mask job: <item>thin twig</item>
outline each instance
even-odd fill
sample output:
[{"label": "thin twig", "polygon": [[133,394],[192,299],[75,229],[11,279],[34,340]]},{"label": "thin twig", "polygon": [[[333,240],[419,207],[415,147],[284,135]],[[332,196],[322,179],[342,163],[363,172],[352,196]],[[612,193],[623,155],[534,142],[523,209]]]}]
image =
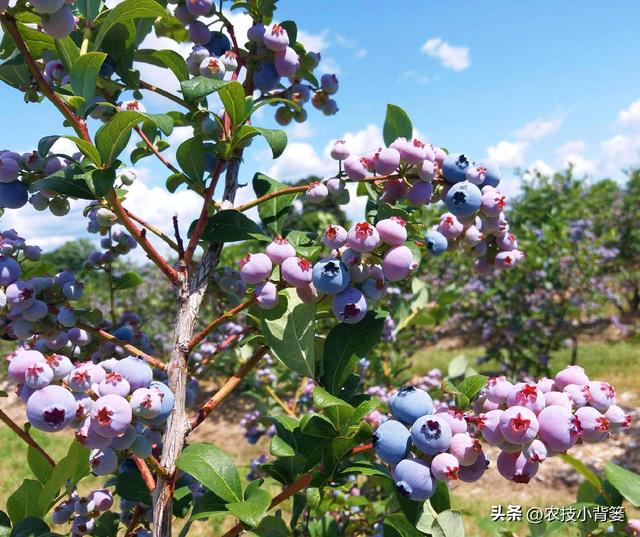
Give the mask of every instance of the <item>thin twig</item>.
[{"label": "thin twig", "polygon": [[172,218],[174,230],[174,234],[176,239],[178,256],[179,256],[179,260],[183,260],[185,254],[183,241],[180,234],[179,227],[178,218],[176,214]]},{"label": "thin twig", "polygon": [[128,525],[125,533],[125,537],[130,537],[134,535],[134,530],[142,513],[142,506],[138,503],[135,508],[130,521]]},{"label": "thin twig", "polygon": [[161,239],[175,251],[178,251],[178,245],[174,241],[158,228],[147,222],[127,209],[125,209],[128,216],[134,221],[146,228],[159,238]]},{"label": "thin twig", "polygon": [[157,474],[161,475],[166,478],[170,477],[166,470],[154,456],[150,455],[149,457],[145,458],[145,460]]},{"label": "thin twig", "polygon": [[138,468],[145,483],[151,494],[153,494],[155,487],[155,481],[151,472],[145,461],[137,456],[133,455],[132,459]]},{"label": "thin twig", "polygon": [[192,337],[189,343],[189,349],[192,350],[197,345],[221,324],[237,314],[238,313],[248,308],[257,302],[255,297],[254,297],[249,300],[236,306],[230,310],[226,311],[208,325],[199,333]]},{"label": "thin twig", "polygon": [[3,422],[23,440],[23,441],[36,450],[44,457],[51,466],[56,466],[55,462],[48,454],[25,430],[21,428],[6,414],[0,409],[0,420]]},{"label": "thin twig", "polygon": [[115,344],[122,347],[133,355],[142,357],[150,365],[163,370],[166,368],[166,364],[161,360],[153,356],[148,354],[131,344],[119,339],[111,334],[101,329],[92,326],[85,323],[79,322],[76,326],[104,340]]},{"label": "thin twig", "polygon": [[140,127],[135,127],[134,129],[138,134],[142,140],[149,149],[172,173],[177,174],[182,174],[182,172],[167,160],[160,152],[157,148],[145,134]]},{"label": "thin twig", "polygon": [[232,377],[228,379],[224,385],[201,407],[199,411],[192,419],[186,434],[188,434],[207,418],[240,383],[253,368],[257,365],[268,350],[265,345],[254,352],[252,356],[240,367]]},{"label": "thin twig", "polygon": [[141,88],[151,91],[168,99],[186,108],[192,112],[198,111],[195,105],[191,104],[177,96],[163,89],[142,80],[140,80],[139,84]]}]

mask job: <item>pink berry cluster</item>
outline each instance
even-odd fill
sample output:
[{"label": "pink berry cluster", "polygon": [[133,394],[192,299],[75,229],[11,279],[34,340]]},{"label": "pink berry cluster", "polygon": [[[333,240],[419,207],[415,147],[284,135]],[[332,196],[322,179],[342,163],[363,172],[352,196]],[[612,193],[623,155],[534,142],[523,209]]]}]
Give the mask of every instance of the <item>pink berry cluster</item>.
[{"label": "pink berry cluster", "polygon": [[544,378],[536,382],[511,383],[503,376],[490,378],[474,404],[473,411],[465,412],[459,409],[442,407],[435,410],[427,391],[413,387],[403,388],[390,396],[388,405],[393,417],[381,423],[374,433],[373,443],[378,456],[391,466],[391,473],[399,492],[410,499],[424,501],[435,492],[435,480],[477,482],[489,466],[489,460],[482,446],[482,441],[501,450],[496,461],[498,472],[506,479],[516,483],[528,483],[536,474],[540,465],[549,457],[566,452],[579,442],[601,442],[607,440],[613,431],[629,427],[631,418],[617,405],[614,387],[605,382],[591,381],[580,366],[567,366],[552,379]]},{"label": "pink berry cluster", "polygon": [[440,219],[439,223],[425,233],[424,240],[427,252],[432,255],[440,255],[448,250],[462,249],[476,257],[475,268],[479,274],[487,273],[492,266],[501,269],[511,268],[524,258],[524,253],[519,250],[516,237],[509,232],[509,224],[503,211],[508,199],[497,189],[502,177],[499,165],[490,158],[473,163],[466,155],[448,154],[441,148],[415,139],[409,140],[400,136],[387,147],[380,147],[362,156],[352,155],[346,142],[342,140],[337,141],[331,150],[331,156],[342,163],[345,173],[312,186],[307,194],[308,201],[319,203],[329,195],[337,196],[342,192],[344,175],[350,180],[358,182],[374,174],[384,180],[384,185],[379,195],[378,201],[391,204],[402,203],[410,209],[443,201],[448,210]]},{"label": "pink berry cluster", "polygon": [[81,496],[74,492],[69,495],[68,499],[55,506],[51,514],[52,521],[56,524],[60,524],[71,523],[71,529],[74,535],[88,535],[94,530],[97,518],[103,513],[108,511],[112,508],[114,501],[112,493],[107,489],[97,489],[85,496]]}]

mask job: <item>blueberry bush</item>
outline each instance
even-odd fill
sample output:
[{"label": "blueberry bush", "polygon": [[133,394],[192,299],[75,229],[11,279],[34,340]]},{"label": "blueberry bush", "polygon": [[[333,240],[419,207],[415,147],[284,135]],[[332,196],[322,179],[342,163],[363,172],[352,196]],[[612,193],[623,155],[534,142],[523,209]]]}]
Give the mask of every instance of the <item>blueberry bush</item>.
[{"label": "blueberry bush", "polygon": [[[26,104],[47,101],[62,114],[61,133],[43,137],[31,153],[0,152],[0,204],[6,212],[27,205],[61,218],[70,213],[70,200],[84,200],[88,232],[99,236],[100,249],[89,253],[79,272],[41,260],[40,249],[11,229],[0,235],[0,305],[3,339],[14,342],[6,373],[25,405],[25,427],[0,410],[0,419],[28,445],[28,462],[33,474],[12,493],[0,518],[3,535],[52,535],[48,522],[71,535],[187,535],[195,524],[209,520],[219,535],[463,535],[461,513],[450,509],[448,482],[480,480],[489,463],[481,442],[500,447],[497,469],[508,480],[526,484],[546,457],[563,456],[577,442],[607,441],[611,430],[630,426],[610,384],[590,380],[581,368],[570,367],[551,379],[513,384],[504,377],[487,378],[467,368],[445,378],[435,369],[411,387],[402,357],[406,328],[425,311],[428,283],[415,276],[445,252],[459,251],[480,275],[517,270],[525,256],[508,226],[499,166],[417,140],[407,112],[388,104],[383,131],[385,145],[356,156],[341,139],[332,148],[337,174],[291,187],[258,171],[251,180],[256,199],[236,203],[240,165],[257,137],[264,139],[277,159],[288,144],[285,132],[254,125],[254,111],[270,105],[279,125],[305,121],[311,107],[330,117],[338,112],[336,76],[314,74],[322,58],[299,42],[295,21],[276,21],[276,0],[158,2],[154,0],[125,0],[110,8],[95,0],[32,0],[11,6],[0,0],[0,19],[3,28],[1,80],[24,94]],[[145,158],[157,158],[166,169],[166,190],[189,189],[201,198],[201,214],[193,223],[173,219],[171,236],[142,220],[128,204],[128,189],[136,180],[135,164]],[[193,442],[190,436],[239,388],[252,394],[257,404],[241,421],[248,442],[270,436],[270,453],[251,462],[250,475],[242,479],[231,455],[212,443]],[[174,311],[165,303],[161,316],[173,334],[163,339],[129,296],[151,282],[148,293],[168,292]],[[30,434],[31,427],[50,434],[72,431],[75,437],[66,456],[56,462]],[[141,80],[139,62],[161,67],[180,82],[178,95]],[[335,207],[349,203],[351,182],[368,202],[362,220],[347,224]],[[151,33],[194,46],[186,59],[173,50],[141,49],[140,44]],[[127,269],[122,258],[135,248],[141,249],[158,273],[154,277]],[[194,134],[175,149],[175,164],[168,157],[169,137],[175,127],[191,127]],[[293,209],[299,198],[337,218],[301,218]],[[245,43],[240,42],[228,13],[242,13],[253,21]],[[606,478],[619,493],[606,501],[637,503],[637,487],[623,487]],[[146,110],[143,98],[148,91],[165,98],[171,112]],[[208,398],[199,387],[222,370],[229,373]],[[53,148],[60,137],[76,145],[74,154],[57,154]],[[82,483],[91,473],[101,484],[86,494]],[[98,285],[105,287],[97,300],[85,291]],[[160,241],[173,252],[169,259],[158,253]],[[431,205],[446,213],[433,222]],[[444,307],[453,297],[444,291],[439,299]],[[256,207],[259,222],[245,214]],[[625,519],[611,529],[623,532]],[[100,275],[85,287],[88,274]],[[291,499],[285,514],[278,506]]]}]

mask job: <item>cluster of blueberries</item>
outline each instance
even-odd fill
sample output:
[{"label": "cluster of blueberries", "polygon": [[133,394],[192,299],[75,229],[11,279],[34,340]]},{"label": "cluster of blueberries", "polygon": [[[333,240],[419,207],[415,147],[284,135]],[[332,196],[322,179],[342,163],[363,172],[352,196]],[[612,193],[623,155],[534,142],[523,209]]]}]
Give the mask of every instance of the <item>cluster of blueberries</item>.
[{"label": "cluster of blueberries", "polygon": [[[28,188],[31,182],[44,178],[56,173],[70,165],[73,161],[53,155],[42,157],[37,151],[21,154],[3,149],[0,153],[0,207],[15,209],[21,208],[29,201],[36,210],[43,211],[48,209],[55,216],[64,216],[69,213],[70,205],[66,197],[47,191],[40,191],[30,196]],[[76,161],[82,157],[79,151],[70,157]]]},{"label": "cluster of blueberries", "polygon": [[[29,4],[35,9],[40,16],[40,28],[47,34],[56,39],[62,39],[69,35],[74,29],[76,25],[76,18],[71,7],[75,2],[75,0],[29,0]],[[0,0],[0,12],[5,11],[9,6],[9,0]]]},{"label": "cluster of blueberries", "polygon": [[[416,139],[398,138],[387,147],[381,147],[362,156],[351,155],[344,141],[337,141],[331,152],[333,157],[343,162],[345,173],[351,181],[360,181],[372,173],[387,178],[379,201],[391,203],[404,199],[411,206],[419,206],[444,201],[448,211],[441,218],[438,224],[426,232],[424,239],[427,251],[433,255],[442,255],[445,251],[461,248],[472,253],[477,259],[475,263],[476,271],[481,274],[487,273],[492,265],[500,269],[510,268],[525,257],[519,249],[515,236],[509,232],[509,224],[503,211],[507,201],[497,188],[501,180],[500,166],[489,158],[475,162],[462,154],[448,154],[439,147],[424,143]],[[338,178],[331,178],[326,183],[327,194],[340,188]],[[313,198],[319,197],[314,191]]]},{"label": "cluster of blueberries", "polygon": [[103,513],[108,511],[112,508],[114,501],[112,493],[107,489],[97,489],[85,496],[81,496],[76,493],[69,494],[68,499],[55,506],[51,514],[52,521],[56,524],[64,524],[71,521],[71,527],[74,535],[88,535],[95,529],[95,519]]},{"label": "cluster of blueberries", "polygon": [[504,478],[517,483],[528,483],[536,474],[539,466],[546,458],[565,452],[579,442],[600,442],[609,438],[612,430],[629,427],[630,417],[617,405],[614,387],[605,382],[591,381],[580,366],[567,366],[552,379],[544,378],[535,383],[521,382],[514,385],[503,376],[490,378],[474,405],[474,411],[467,413],[454,408],[442,408],[434,412],[433,403],[426,391],[413,387],[403,388],[391,395],[388,403],[393,419],[387,419],[375,431],[373,441],[377,456],[391,466],[391,475],[400,494],[412,500],[423,501],[434,495],[436,480],[473,482],[479,480],[490,464],[479,440],[498,448],[497,469]]}]

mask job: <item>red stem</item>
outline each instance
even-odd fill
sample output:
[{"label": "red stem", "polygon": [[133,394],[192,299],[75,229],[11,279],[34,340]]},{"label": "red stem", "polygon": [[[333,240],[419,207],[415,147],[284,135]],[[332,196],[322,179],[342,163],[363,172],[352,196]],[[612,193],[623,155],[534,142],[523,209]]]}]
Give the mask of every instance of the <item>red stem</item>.
[{"label": "red stem", "polygon": [[132,459],[138,468],[146,485],[149,490],[152,495],[156,487],[155,481],[151,472],[145,461],[141,459],[136,456],[131,456]]},{"label": "red stem", "polygon": [[189,349],[191,350],[210,334],[214,330],[221,324],[238,313],[248,308],[257,302],[254,296],[253,298],[225,312],[208,325],[199,333],[192,337],[189,343]]}]

